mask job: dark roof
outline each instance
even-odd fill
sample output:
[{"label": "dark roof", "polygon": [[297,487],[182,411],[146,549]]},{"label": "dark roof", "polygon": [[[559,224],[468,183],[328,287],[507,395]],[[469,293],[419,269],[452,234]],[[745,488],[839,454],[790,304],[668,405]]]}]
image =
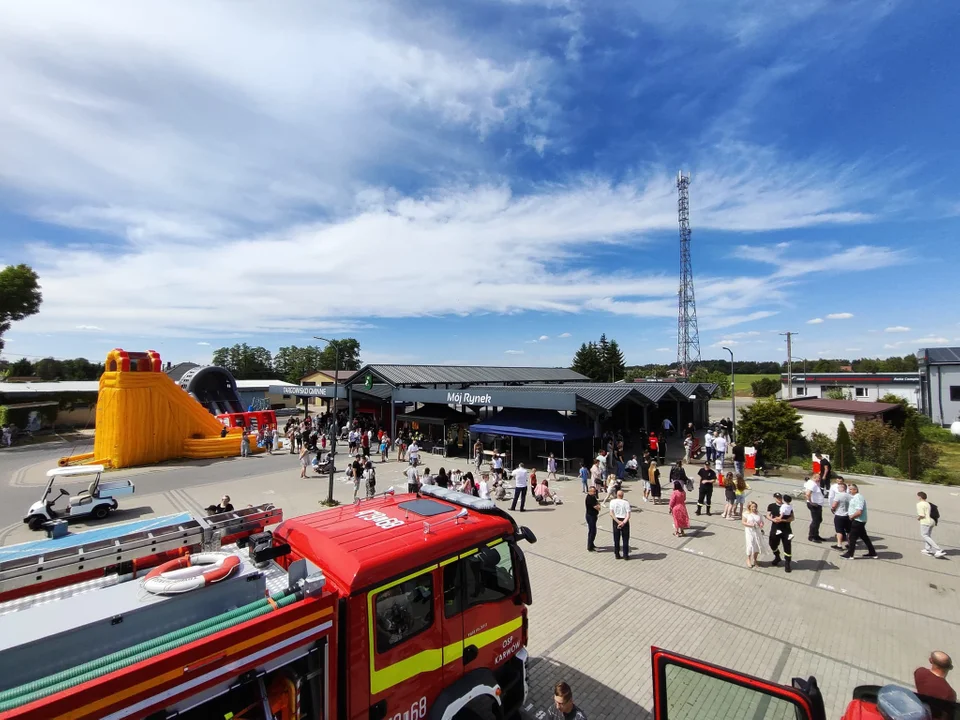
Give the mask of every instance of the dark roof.
[{"label": "dark roof", "polygon": [[918,359],[927,364],[960,364],[960,347],[944,347],[940,348],[925,348],[920,350],[917,354]]},{"label": "dark roof", "polygon": [[410,421],[408,420],[449,424],[467,423],[477,420],[476,416],[460,412],[448,406],[437,403],[428,403],[417,409],[396,416],[397,421]]},{"label": "dark roof", "polygon": [[799,411],[805,410],[825,412],[835,412],[856,415],[872,415],[884,413],[901,408],[900,404],[893,403],[871,402],[864,402],[853,400],[841,400],[822,398],[796,398],[788,401]]},{"label": "dark roof", "polygon": [[183,375],[188,371],[199,366],[198,364],[190,362],[182,362],[164,371],[174,382],[179,382]]},{"label": "dark roof", "polygon": [[355,396],[360,395],[364,395],[376,398],[382,400],[388,400],[393,389],[390,385],[382,384],[375,384],[368,391],[363,384],[352,386],[351,391]]},{"label": "dark roof", "polygon": [[689,400],[689,395],[682,393],[674,383],[641,383],[633,386],[638,392],[652,402],[657,403],[664,399],[673,400]]},{"label": "dark roof", "polygon": [[636,402],[648,404],[642,395],[638,394],[633,386],[621,383],[565,383],[561,385],[555,385],[538,383],[518,386],[483,386],[483,390],[500,390],[514,392],[527,392],[573,394],[581,401],[596,406],[605,410],[609,410],[615,407],[628,397],[633,397]]},{"label": "dark roof", "polygon": [[331,378],[337,377],[341,383],[345,382],[353,377],[359,371],[348,370],[340,368],[338,376],[336,369],[318,369],[312,370],[301,377],[300,381],[316,373],[321,373],[327,375]]},{"label": "dark roof", "polygon": [[519,367],[409,365],[371,364],[360,370],[347,384],[355,384],[362,381],[368,372],[378,377],[383,381],[394,386],[439,385],[495,385],[516,383],[555,382],[589,382],[588,378],[572,370],[565,368]]}]

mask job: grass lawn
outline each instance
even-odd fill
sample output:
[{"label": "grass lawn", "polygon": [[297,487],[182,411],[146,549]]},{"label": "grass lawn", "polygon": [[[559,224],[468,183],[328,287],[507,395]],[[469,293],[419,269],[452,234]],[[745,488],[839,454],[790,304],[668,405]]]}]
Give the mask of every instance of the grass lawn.
[{"label": "grass lawn", "polygon": [[736,396],[741,396],[752,397],[751,383],[764,378],[770,378],[779,382],[781,376],[774,374],[737,374],[735,380],[735,387],[734,389]]},{"label": "grass lawn", "polygon": [[960,484],[960,443],[954,442],[948,443],[938,443],[937,446],[941,453],[940,461],[938,467],[946,471],[953,477],[956,484]]}]

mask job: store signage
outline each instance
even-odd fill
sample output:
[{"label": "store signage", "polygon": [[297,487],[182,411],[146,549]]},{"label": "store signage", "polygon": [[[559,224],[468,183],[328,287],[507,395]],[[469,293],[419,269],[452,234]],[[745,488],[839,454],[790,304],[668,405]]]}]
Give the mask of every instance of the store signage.
[{"label": "store signage", "polygon": [[[332,398],[334,395],[334,385],[320,386],[295,386],[277,385],[268,387],[268,392],[272,394],[278,394],[299,397],[317,397]],[[345,389],[341,387],[338,393],[340,397],[346,397]]]},{"label": "store signage", "polygon": [[576,395],[571,392],[556,392],[548,390],[526,391],[498,390],[489,390],[479,387],[460,390],[406,388],[398,388],[393,391],[393,397],[396,402],[413,403],[436,403],[452,405],[537,409],[547,409],[563,411],[576,411]]}]

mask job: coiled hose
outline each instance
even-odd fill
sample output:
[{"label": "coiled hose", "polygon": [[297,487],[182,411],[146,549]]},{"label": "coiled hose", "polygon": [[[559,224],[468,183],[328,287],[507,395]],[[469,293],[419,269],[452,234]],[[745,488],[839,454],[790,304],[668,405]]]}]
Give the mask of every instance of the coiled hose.
[{"label": "coiled hose", "polygon": [[83,683],[221,631],[289,605],[297,600],[297,593],[286,590],[274,595],[269,599],[265,598],[179,630],[141,643],[23,685],[0,692],[0,712],[12,709],[79,685]]}]

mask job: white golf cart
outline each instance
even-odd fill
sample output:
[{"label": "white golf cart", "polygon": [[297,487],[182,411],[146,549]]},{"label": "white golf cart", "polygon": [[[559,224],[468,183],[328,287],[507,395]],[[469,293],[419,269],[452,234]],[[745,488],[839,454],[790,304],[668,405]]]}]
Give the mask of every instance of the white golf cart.
[{"label": "white golf cart", "polygon": [[[46,474],[49,479],[40,500],[32,504],[24,518],[24,522],[32,530],[39,530],[48,522],[60,519],[71,520],[81,517],[91,516],[97,519],[105,519],[111,510],[118,508],[116,497],[133,494],[136,488],[130,480],[121,480],[102,482],[101,475],[105,467],[101,465],[81,466],[50,469]],[[54,483],[58,480],[79,478],[89,476],[95,476],[86,489],[81,491],[75,496],[71,496],[67,490],[60,488],[58,493],[52,496]],[[59,510],[54,508],[55,503],[65,494],[68,498],[67,506]]]}]

